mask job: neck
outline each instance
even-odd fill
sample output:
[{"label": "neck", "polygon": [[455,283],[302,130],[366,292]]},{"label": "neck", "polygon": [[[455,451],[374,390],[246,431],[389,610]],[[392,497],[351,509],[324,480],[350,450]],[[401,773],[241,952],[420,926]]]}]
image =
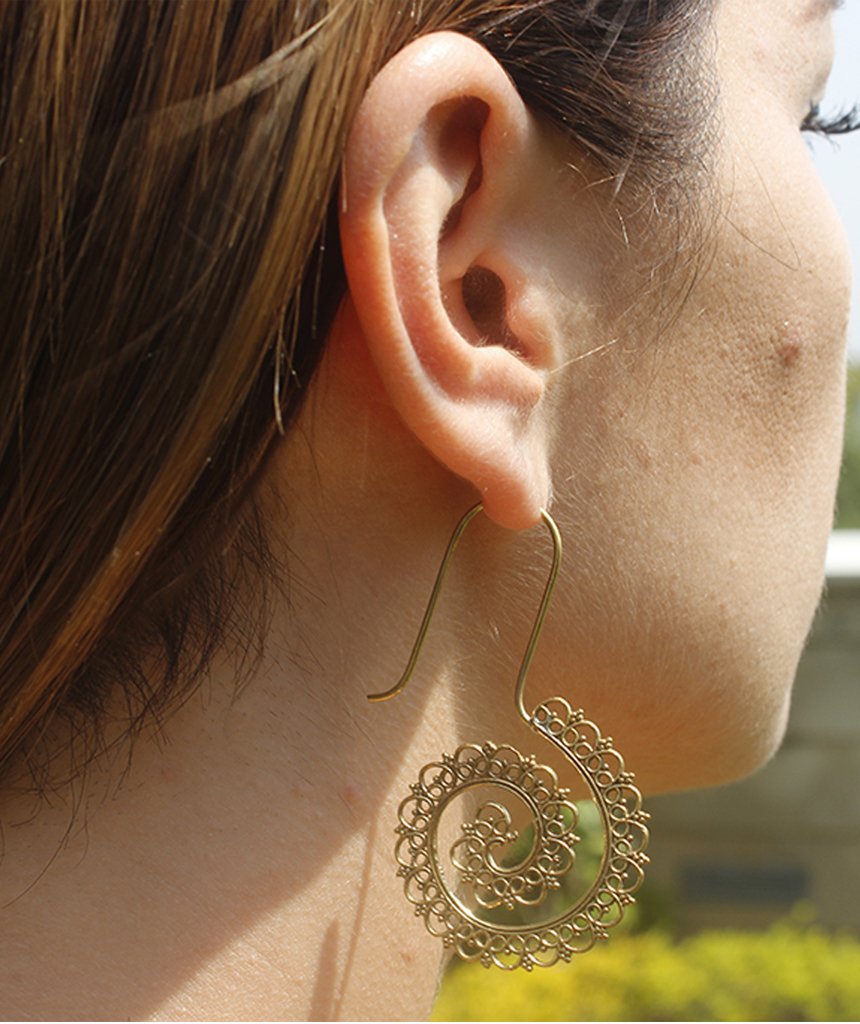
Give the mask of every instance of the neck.
[{"label": "neck", "polygon": [[[120,778],[107,765],[89,772],[85,801],[56,802],[10,836],[3,865],[4,894],[4,933],[15,938],[2,957],[4,1003],[25,1017],[91,1019],[193,1016],[214,1019],[225,1014],[254,1019],[409,1019],[433,1001],[441,953],[403,899],[392,855],[397,806],[418,771],[409,748],[435,756],[450,728],[447,702],[436,687],[433,714],[418,700],[373,707],[364,700],[368,667],[373,680],[390,677],[386,657],[329,645],[338,670],[284,671],[287,651],[275,651],[235,700],[229,666],[216,667],[204,689],[171,719],[162,734],[143,737],[136,743],[131,769]],[[20,803],[4,820],[27,819]],[[66,840],[72,803],[79,803]]]},{"label": "neck", "polygon": [[[69,792],[43,806],[34,821],[22,800],[3,807],[7,844],[2,866],[4,951],[0,963],[0,987],[8,1013],[45,1019],[173,1017],[271,1019],[409,1019],[431,1007],[442,954],[404,899],[393,856],[396,810],[422,764],[457,745],[454,704],[445,684],[455,645],[432,645],[422,664],[423,685],[386,705],[371,705],[364,696],[396,682],[411,644],[453,518],[442,514],[430,540],[418,506],[400,516],[356,506],[334,521],[322,482],[316,497],[290,505],[289,549],[302,555],[288,570],[291,584],[274,616],[265,657],[237,696],[233,664],[215,662],[203,687],[159,729],[137,739],[130,767],[102,760],[87,774],[85,794]],[[317,471],[326,440],[315,438],[314,463]],[[294,468],[303,456],[295,451],[284,454]]]}]

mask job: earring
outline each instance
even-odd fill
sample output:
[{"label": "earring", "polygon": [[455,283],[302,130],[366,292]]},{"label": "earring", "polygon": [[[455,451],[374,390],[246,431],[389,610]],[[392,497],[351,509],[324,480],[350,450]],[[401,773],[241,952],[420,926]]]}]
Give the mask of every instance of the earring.
[{"label": "earring", "polygon": [[[552,965],[591,948],[619,923],[644,878],[649,816],[642,808],[642,797],[611,739],[559,696],[543,702],[529,713],[524,702],[524,685],[554,589],[562,554],[561,535],[552,517],[542,509],[541,516],[553,539],[553,562],[515,686],[515,705],[529,727],[559,750],[582,779],[597,810],[603,834],[603,849],[596,875],[586,892],[563,907],[555,906],[564,880],[574,867],[579,811],[551,768],[503,743],[468,744],[423,767],[399,809],[395,855],[406,896],[429,930],[462,959],[508,970]],[[449,862],[459,884],[452,888],[440,858],[440,821],[452,799],[481,785],[521,800],[531,814],[534,836],[528,852],[514,864],[503,862],[504,849],[518,838],[508,808],[494,799],[484,803],[450,848]],[[441,564],[407,667],[398,683],[388,691],[367,697],[373,703],[387,700],[401,693],[415,669],[451,558],[466,527],[484,507],[480,503],[469,510],[456,527]],[[543,921],[522,924],[522,910],[542,905],[555,893]],[[471,890],[471,906],[464,900]]]}]

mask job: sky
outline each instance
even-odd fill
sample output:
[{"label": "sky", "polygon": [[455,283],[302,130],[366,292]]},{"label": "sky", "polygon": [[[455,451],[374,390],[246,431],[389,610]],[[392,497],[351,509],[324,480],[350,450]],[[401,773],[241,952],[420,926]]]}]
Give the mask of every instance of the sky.
[{"label": "sky", "polygon": [[[816,139],[812,142],[815,161],[827,188],[840,214],[848,235],[854,266],[854,300],[851,324],[849,328],[849,357],[856,363],[860,363],[860,132],[843,138],[834,145],[826,139]],[[846,6],[835,13],[837,48],[836,62],[822,109],[826,114],[835,109],[847,109],[860,101],[860,4],[855,0],[847,0]]]}]

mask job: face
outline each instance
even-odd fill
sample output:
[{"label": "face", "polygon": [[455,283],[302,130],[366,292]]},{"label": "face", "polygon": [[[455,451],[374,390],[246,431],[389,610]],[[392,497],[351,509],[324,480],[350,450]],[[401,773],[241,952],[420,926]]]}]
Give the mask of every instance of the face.
[{"label": "face", "polygon": [[[551,617],[543,660],[545,688],[567,695],[610,732],[645,788],[656,789],[720,782],[752,770],[771,754],[783,734],[794,671],[821,591],[840,457],[843,415],[844,342],[849,300],[849,266],[843,233],[817,175],[799,126],[821,96],[833,56],[830,5],[812,0],[723,0],[717,6],[713,63],[719,88],[717,120],[709,153],[711,187],[702,191],[709,242],[681,312],[658,328],[659,310],[640,300],[631,313],[606,316],[606,288],[595,279],[589,286],[602,301],[567,300],[567,326],[601,351],[576,360],[557,375],[558,406],[566,410],[558,447],[554,503],[568,544],[567,576]],[[559,289],[569,296],[581,291],[582,269],[569,261]],[[621,272],[602,266],[611,281]]]}]

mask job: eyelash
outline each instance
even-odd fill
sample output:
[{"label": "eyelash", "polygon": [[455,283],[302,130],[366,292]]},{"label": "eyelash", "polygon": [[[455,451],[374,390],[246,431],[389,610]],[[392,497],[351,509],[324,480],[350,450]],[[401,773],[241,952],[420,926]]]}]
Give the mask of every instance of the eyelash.
[{"label": "eyelash", "polygon": [[847,134],[856,130],[860,129],[860,105],[856,105],[848,111],[837,115],[821,116],[820,104],[813,103],[801,125],[802,132],[826,136],[837,136]]}]

